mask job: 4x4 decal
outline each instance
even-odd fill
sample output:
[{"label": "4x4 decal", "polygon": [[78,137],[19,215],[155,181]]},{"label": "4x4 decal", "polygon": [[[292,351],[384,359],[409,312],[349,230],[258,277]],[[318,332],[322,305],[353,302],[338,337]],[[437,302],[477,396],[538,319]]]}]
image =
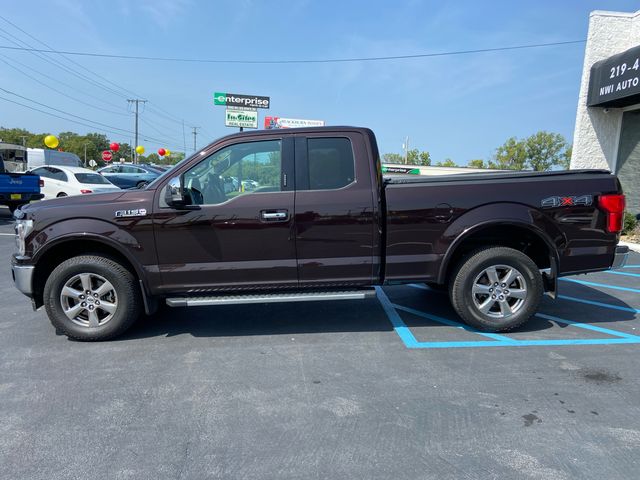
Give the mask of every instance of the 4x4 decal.
[{"label": "4x4 decal", "polygon": [[568,206],[588,206],[592,205],[593,201],[592,195],[582,195],[580,196],[554,196],[543,199],[541,203],[542,208],[550,208]]}]

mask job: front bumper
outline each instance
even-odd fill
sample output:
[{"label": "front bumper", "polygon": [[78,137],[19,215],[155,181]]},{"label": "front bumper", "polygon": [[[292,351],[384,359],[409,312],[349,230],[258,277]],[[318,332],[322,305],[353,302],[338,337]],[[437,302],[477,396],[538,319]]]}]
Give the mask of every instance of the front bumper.
[{"label": "front bumper", "polygon": [[618,245],[616,248],[614,259],[611,269],[620,269],[626,264],[628,256],[629,248],[626,246],[622,246]]},{"label": "front bumper", "polygon": [[33,285],[32,280],[35,267],[33,266],[12,264],[12,274],[15,285],[18,290],[29,297],[33,297]]}]

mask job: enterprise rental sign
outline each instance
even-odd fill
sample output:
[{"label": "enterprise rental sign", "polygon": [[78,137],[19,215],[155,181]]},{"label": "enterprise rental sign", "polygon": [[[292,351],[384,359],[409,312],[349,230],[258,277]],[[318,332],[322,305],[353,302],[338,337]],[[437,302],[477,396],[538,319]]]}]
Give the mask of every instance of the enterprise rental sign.
[{"label": "enterprise rental sign", "polygon": [[270,105],[270,97],[229,93],[214,92],[214,105],[221,105],[244,108],[263,108],[268,109]]},{"label": "enterprise rental sign", "polygon": [[587,105],[591,107],[595,106],[604,107],[624,107],[640,102],[640,45],[596,63],[591,68]]}]

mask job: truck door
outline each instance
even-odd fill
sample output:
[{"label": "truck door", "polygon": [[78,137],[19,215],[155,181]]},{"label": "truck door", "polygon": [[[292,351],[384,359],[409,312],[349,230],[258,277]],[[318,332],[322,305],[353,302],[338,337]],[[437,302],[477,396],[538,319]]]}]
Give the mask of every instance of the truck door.
[{"label": "truck door", "polygon": [[172,291],[239,290],[297,286],[297,269],[293,231],[294,194],[293,183],[293,139],[261,135],[230,140],[237,143],[225,144],[209,152],[202,152],[202,160],[175,173],[182,175],[185,193],[191,197],[192,205],[187,208],[171,208],[163,202],[164,188],[160,187],[153,218],[160,274],[162,278],[162,289]]},{"label": "truck door", "polygon": [[296,137],[296,174],[295,219],[296,245],[298,264],[298,276],[300,285],[350,286],[370,285],[374,278],[374,270],[378,263],[376,221],[370,157],[362,133],[342,131],[334,134],[327,132],[300,135]]}]

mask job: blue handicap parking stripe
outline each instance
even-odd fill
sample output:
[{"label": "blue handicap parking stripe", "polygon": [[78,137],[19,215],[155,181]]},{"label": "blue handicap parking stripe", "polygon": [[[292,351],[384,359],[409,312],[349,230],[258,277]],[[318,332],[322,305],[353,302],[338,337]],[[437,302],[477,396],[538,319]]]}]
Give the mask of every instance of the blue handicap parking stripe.
[{"label": "blue handicap parking stripe", "polygon": [[[640,344],[640,336],[630,334],[544,314],[537,314],[538,317],[609,335],[616,338],[525,340],[517,340],[501,335],[482,332],[448,319],[398,305],[392,303],[381,287],[376,287],[377,297],[395,331],[406,347],[411,349],[434,348],[507,347],[540,346],[591,345],[636,344]],[[492,340],[478,341],[453,341],[431,342],[419,342],[399,315],[398,310],[405,311],[409,313],[441,323],[492,338]],[[584,303],[593,303],[588,301]]]},{"label": "blue handicap parking stripe", "polygon": [[613,289],[623,291],[628,291],[636,293],[640,293],[640,289],[638,289],[607,284],[603,283],[580,280],[575,279],[571,278],[561,278],[558,280],[575,283],[583,285],[590,286],[605,288]]},{"label": "blue handicap parking stripe", "polygon": [[625,272],[623,272],[615,270],[611,270],[603,272],[605,273],[619,275],[634,277],[640,277],[640,274]]},{"label": "blue handicap parking stripe", "polygon": [[624,266],[622,267],[624,268],[640,268],[640,265],[626,265]]},{"label": "blue handicap parking stripe", "polygon": [[570,296],[562,295],[558,295],[559,299],[567,300],[582,303],[601,307],[616,310],[635,313],[640,313],[640,309],[630,308],[632,307],[626,307],[600,302],[579,298]]},{"label": "blue handicap parking stripe", "polygon": [[515,340],[506,336],[488,332],[483,332],[465,324],[459,323],[445,318],[430,314],[407,307],[402,306],[395,304],[391,304],[395,309],[407,312],[420,317],[446,325],[451,326],[484,336],[497,340],[509,342],[513,342]]},{"label": "blue handicap parking stripe", "polygon": [[554,316],[541,313],[539,313],[535,316],[542,318],[573,326],[584,329],[619,337],[633,339],[640,341],[640,336],[634,335],[589,324],[569,320]]}]

